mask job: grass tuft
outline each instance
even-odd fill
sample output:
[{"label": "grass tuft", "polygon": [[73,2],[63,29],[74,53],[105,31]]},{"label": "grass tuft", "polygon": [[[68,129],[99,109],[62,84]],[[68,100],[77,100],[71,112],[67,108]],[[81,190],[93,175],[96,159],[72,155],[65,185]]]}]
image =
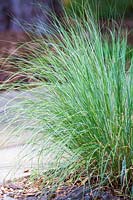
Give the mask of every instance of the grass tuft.
[{"label": "grass tuft", "polygon": [[[36,121],[35,126],[33,124],[30,128],[34,129],[33,134],[32,143],[38,146],[38,154],[41,162],[43,159],[44,153],[53,155],[52,161],[49,167],[48,179],[55,178],[57,182],[63,182],[67,177],[71,177],[72,182],[84,174],[88,179],[90,185],[93,178],[97,177],[98,182],[102,184],[112,183],[119,185],[124,189],[132,185],[133,161],[133,58],[132,49],[128,48],[126,36],[123,38],[119,31],[116,35],[115,31],[110,31],[106,37],[102,36],[98,28],[93,21],[84,19],[81,21],[77,19],[73,22],[69,22],[69,30],[58,23],[57,37],[47,40],[40,38],[38,42],[36,40],[36,47],[31,57],[25,60],[21,60],[19,64],[22,63],[22,71],[33,76],[34,78],[39,80],[38,87],[35,89],[37,98],[32,100],[26,101],[26,106],[25,113],[31,121]],[[43,93],[43,88],[47,89]]]}]

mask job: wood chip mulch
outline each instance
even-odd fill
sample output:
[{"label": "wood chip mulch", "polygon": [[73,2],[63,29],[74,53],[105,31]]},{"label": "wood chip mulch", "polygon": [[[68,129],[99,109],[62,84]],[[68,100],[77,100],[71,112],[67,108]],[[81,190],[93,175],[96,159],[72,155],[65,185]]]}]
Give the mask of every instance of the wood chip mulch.
[{"label": "wood chip mulch", "polygon": [[126,198],[119,194],[121,193],[115,194],[111,191],[111,188],[106,187],[101,189],[95,188],[93,190],[88,187],[89,186],[84,186],[79,183],[72,185],[65,183],[57,189],[54,191],[48,184],[44,186],[43,182],[43,178],[36,179],[32,180],[29,176],[16,180],[13,182],[8,181],[6,184],[0,185],[0,200],[16,200],[14,199],[21,200],[94,200],[130,200],[131,198],[127,196]]}]

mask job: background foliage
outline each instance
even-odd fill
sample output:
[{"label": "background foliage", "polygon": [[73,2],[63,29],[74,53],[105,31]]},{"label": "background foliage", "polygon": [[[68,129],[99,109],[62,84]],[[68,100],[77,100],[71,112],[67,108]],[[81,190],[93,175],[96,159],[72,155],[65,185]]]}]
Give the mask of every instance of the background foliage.
[{"label": "background foliage", "polygon": [[66,1],[64,0],[65,3],[69,9],[70,10],[74,9],[78,14],[80,10],[81,12],[81,8],[85,6],[85,5],[90,6],[94,14],[95,12],[99,13],[99,17],[105,18],[106,17],[119,17],[125,14],[123,13],[126,13],[128,15],[133,15],[130,13],[133,13],[133,0],[100,0],[72,0],[74,1],[68,0]]}]

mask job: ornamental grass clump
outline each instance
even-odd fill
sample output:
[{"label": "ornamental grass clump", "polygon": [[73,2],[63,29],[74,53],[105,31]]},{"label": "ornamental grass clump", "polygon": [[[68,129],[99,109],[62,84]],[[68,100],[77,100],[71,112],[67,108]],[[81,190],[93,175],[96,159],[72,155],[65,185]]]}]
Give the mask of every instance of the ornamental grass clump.
[{"label": "ornamental grass clump", "polygon": [[[90,20],[85,19],[81,21],[77,19],[69,24],[69,29],[58,23],[57,35],[54,39],[46,40],[40,38],[32,55],[29,60],[21,61],[23,65],[22,71],[32,74],[38,81],[35,91],[37,99],[26,101],[26,109],[23,111],[30,120],[36,122],[35,125],[29,126],[33,131],[32,143],[38,145],[38,151],[39,159],[45,159],[42,155],[50,153],[53,159],[49,167],[49,176],[46,178],[57,178],[56,181],[62,182],[68,177],[73,180],[82,176],[88,177],[88,182],[107,184],[112,184],[119,185],[123,188],[132,186],[133,180],[133,87],[133,58],[132,49],[127,46],[126,36],[122,37],[119,30],[116,35],[115,31],[111,30],[104,37],[100,32],[99,28]],[[44,87],[46,92],[42,92]]]}]

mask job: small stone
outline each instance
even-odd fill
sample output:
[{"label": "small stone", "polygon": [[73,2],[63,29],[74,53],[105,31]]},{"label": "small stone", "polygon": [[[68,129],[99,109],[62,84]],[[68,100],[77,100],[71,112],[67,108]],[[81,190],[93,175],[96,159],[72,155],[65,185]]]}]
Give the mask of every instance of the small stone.
[{"label": "small stone", "polygon": [[15,190],[19,189],[23,189],[21,186],[11,183],[8,185],[9,188]]},{"label": "small stone", "polygon": [[41,200],[48,200],[47,194],[45,194],[40,197],[38,198]]},{"label": "small stone", "polygon": [[15,199],[6,195],[4,195],[3,198],[3,200],[15,200]]},{"label": "small stone", "polygon": [[5,192],[5,189],[2,185],[1,190],[1,191],[4,195]]},{"label": "small stone", "polygon": [[38,198],[34,196],[30,196],[32,197],[26,197],[26,200],[38,200]]},{"label": "small stone", "polygon": [[0,199],[2,200],[3,199],[3,195],[0,194]]},{"label": "small stone", "polygon": [[14,193],[13,192],[9,192],[8,194],[7,192],[7,196],[14,198],[12,197],[14,197]]}]

